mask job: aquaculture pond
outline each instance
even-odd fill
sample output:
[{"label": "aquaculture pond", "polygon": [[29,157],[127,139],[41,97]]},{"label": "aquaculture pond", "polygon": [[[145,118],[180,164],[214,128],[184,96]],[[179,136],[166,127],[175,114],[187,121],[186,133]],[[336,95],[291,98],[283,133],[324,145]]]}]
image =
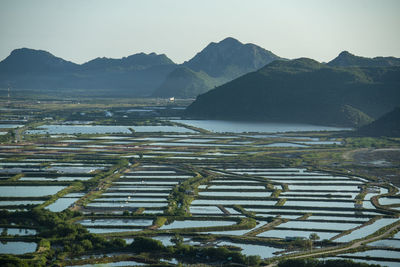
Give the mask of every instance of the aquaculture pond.
[{"label": "aquaculture pond", "polygon": [[16,254],[16,255],[35,252],[34,251],[36,250],[37,244],[33,242],[0,242],[0,254]]},{"label": "aquaculture pond", "polygon": [[221,221],[201,220],[190,220],[178,221],[176,220],[170,224],[166,224],[159,228],[163,230],[170,229],[187,228],[202,227],[209,227],[224,226],[228,226],[236,224],[236,222],[232,221]]},{"label": "aquaculture pond", "polygon": [[254,255],[258,255],[262,258],[269,258],[275,256],[274,253],[276,253],[282,251],[282,249],[272,247],[263,245],[247,244],[241,243],[237,243],[225,241],[224,241],[216,243],[219,246],[235,246],[241,248],[241,253],[247,256]]},{"label": "aquaculture pond", "polygon": [[309,231],[291,230],[271,230],[267,231],[257,235],[259,237],[281,238],[284,239],[287,237],[294,237],[309,238],[310,234],[315,233],[319,236],[321,240],[325,239],[329,239],[337,235],[339,233],[335,232],[320,232],[313,230]]},{"label": "aquaculture pond", "polygon": [[110,202],[93,202],[87,205],[88,208],[93,207],[97,207],[101,208],[102,207],[107,208],[111,207],[118,208],[124,208],[124,207],[128,208],[128,207],[132,208],[149,207],[162,207],[167,206],[168,203],[166,202],[130,202],[126,203]]},{"label": "aquaculture pond", "polygon": [[368,257],[383,258],[400,259],[400,251],[385,250],[379,249],[372,249],[374,250],[369,250],[361,252],[359,252],[344,254],[343,255],[349,256]]},{"label": "aquaculture pond", "polygon": [[198,193],[200,197],[201,196],[217,196],[236,197],[250,197],[248,198],[255,197],[269,197],[271,194],[271,192],[245,192],[247,191],[242,192],[234,191],[226,192],[220,191],[222,192],[204,191]]},{"label": "aquaculture pond", "polygon": [[191,206],[190,209],[190,213],[195,214],[200,214],[198,213],[205,214],[224,214],[218,207],[212,206]]},{"label": "aquaculture pond", "polygon": [[111,226],[123,225],[136,226],[148,226],[152,225],[152,220],[148,219],[127,219],[123,218],[125,219],[87,219],[76,222],[83,225],[88,226],[106,225]]},{"label": "aquaculture pond", "polygon": [[143,230],[144,229],[132,228],[96,228],[86,227],[87,229],[90,233],[99,234],[115,233],[122,232],[134,232]]},{"label": "aquaculture pond", "polygon": [[279,227],[292,228],[297,228],[302,229],[300,228],[309,229],[315,229],[334,230],[348,230],[356,227],[361,226],[361,224],[347,223],[339,223],[323,222],[303,221],[290,221],[279,225]]},{"label": "aquaculture pond", "polygon": [[49,195],[52,195],[65,188],[64,186],[0,186],[0,196],[5,197],[37,197]]},{"label": "aquaculture pond", "polygon": [[374,264],[382,266],[391,267],[397,267],[399,266],[399,262],[389,261],[388,260],[382,261],[371,260],[367,259],[363,259],[347,257],[346,258],[342,257],[328,257],[324,258],[321,258],[321,260],[351,260],[355,262],[362,263],[370,264]]},{"label": "aquaculture pond", "polygon": [[9,235],[17,235],[21,236],[28,235],[36,235],[36,231],[35,229],[11,228],[2,228],[1,226],[0,231],[1,233],[5,232]]},{"label": "aquaculture pond", "polygon": [[400,249],[400,240],[396,239],[382,239],[384,240],[380,240],[373,242],[372,242],[367,245],[371,246],[386,247],[388,247]]},{"label": "aquaculture pond", "polygon": [[[299,249],[289,241],[297,237],[307,239],[315,232],[321,240],[328,239],[342,243],[365,237],[398,220],[394,215],[395,208],[400,208],[399,197],[384,196],[379,200],[382,205],[390,205],[391,210],[376,208],[371,201],[372,196],[394,192],[393,187],[385,179],[370,181],[356,171],[345,172],[338,155],[359,148],[356,138],[321,131],[350,129],[302,124],[200,120],[184,120],[161,117],[153,118],[140,113],[122,114],[117,110],[132,108],[117,107],[98,113],[88,111],[81,105],[83,115],[77,109],[68,114],[69,123],[63,123],[63,114],[57,114],[58,121],[46,120],[45,125],[30,129],[26,133],[40,133],[46,136],[22,135],[18,143],[6,143],[0,146],[0,181],[4,184],[0,188],[0,206],[2,210],[30,209],[29,204],[38,205],[49,199],[63,189],[68,188],[69,192],[45,207],[44,213],[53,212],[67,223],[85,227],[92,233],[97,233],[110,240],[118,236],[130,242],[139,236],[150,237],[167,245],[173,245],[172,239],[176,233],[183,237],[184,244],[219,247],[238,247],[243,254],[271,258],[284,252],[290,246],[292,253]],[[127,248],[112,250],[107,247],[99,251],[90,251],[75,255],[59,252],[70,260],[67,264],[78,263],[82,258],[90,267],[104,260],[110,266],[142,265],[133,261],[119,261],[129,255]],[[0,231],[7,229],[8,239],[38,242],[43,227],[27,220],[26,226],[19,226],[19,220],[9,221],[1,226]],[[399,236],[388,236],[362,247],[376,252],[390,250],[397,258]],[[55,250],[64,250],[61,245],[66,238],[54,236],[50,239]],[[359,200],[360,193],[368,189],[368,193],[363,201]],[[317,242],[316,247],[328,245],[324,242]],[[382,147],[394,141],[385,139]],[[366,256],[349,253],[348,257]],[[80,212],[65,212],[66,208]],[[37,216],[35,208],[30,214]],[[31,253],[37,245],[32,243]],[[145,256],[153,259],[154,253]],[[170,263],[178,264],[173,258]],[[137,108],[142,111],[148,108]]]},{"label": "aquaculture pond", "polygon": [[335,240],[337,242],[348,242],[357,239],[365,237],[372,234],[377,231],[381,228],[386,226],[397,221],[399,219],[395,219],[383,218],[384,219],[379,219],[373,223],[369,225],[367,225],[359,229],[353,231],[349,234],[341,237]]},{"label": "aquaculture pond", "polygon": [[37,130],[30,130],[25,132],[28,134],[85,134],[97,134],[118,133],[129,134],[131,133],[130,128],[134,129],[135,132],[167,132],[190,133],[194,133],[194,131],[183,127],[175,126],[126,126],[122,126],[114,125],[116,126],[102,125],[42,125],[37,128]]},{"label": "aquaculture pond", "polygon": [[131,261],[125,261],[111,262],[94,264],[76,265],[66,266],[69,267],[75,266],[78,267],[115,267],[140,266],[144,266],[148,265],[148,264],[130,260]]},{"label": "aquaculture pond", "polygon": [[79,198],[67,198],[63,197],[65,198],[60,198],[58,199],[53,203],[46,207],[48,209],[53,212],[59,212],[64,210],[71,206],[75,201],[79,200]]}]

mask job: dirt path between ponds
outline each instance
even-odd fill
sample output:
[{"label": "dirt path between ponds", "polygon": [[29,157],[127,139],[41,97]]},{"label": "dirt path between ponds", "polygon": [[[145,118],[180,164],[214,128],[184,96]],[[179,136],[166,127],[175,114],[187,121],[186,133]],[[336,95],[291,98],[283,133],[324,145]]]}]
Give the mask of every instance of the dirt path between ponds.
[{"label": "dirt path between ponds", "polygon": [[[345,251],[359,247],[366,243],[369,243],[383,238],[384,237],[388,236],[390,234],[395,230],[400,228],[400,224],[398,224],[390,228],[383,233],[377,236],[372,237],[367,239],[361,240],[354,243],[351,246],[333,249],[329,250],[321,251],[317,251],[307,254],[295,256],[291,257],[292,256],[288,256],[287,259],[291,259],[306,258],[313,257],[325,254],[331,253],[335,253]],[[270,264],[265,267],[270,267],[277,266],[278,262],[274,262]]]}]

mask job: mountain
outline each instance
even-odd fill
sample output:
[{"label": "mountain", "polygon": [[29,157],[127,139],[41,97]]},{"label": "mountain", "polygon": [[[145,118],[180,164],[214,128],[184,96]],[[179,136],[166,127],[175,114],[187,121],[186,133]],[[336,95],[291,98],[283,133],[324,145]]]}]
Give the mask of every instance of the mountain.
[{"label": "mountain", "polygon": [[51,73],[73,71],[77,70],[79,67],[79,65],[62,59],[57,57],[46,51],[40,50],[36,50],[25,48],[21,48],[12,51],[10,55],[4,60],[0,62],[0,73],[15,74],[36,74]]},{"label": "mountain", "polygon": [[186,115],[192,117],[219,119],[254,120],[307,123],[347,126],[360,126],[370,122],[372,118],[377,118],[389,110],[400,104],[400,67],[387,67],[381,68],[331,67],[306,58],[301,58],[290,61],[274,61],[257,71],[245,75],[206,93],[199,96],[186,110]]},{"label": "mountain", "polygon": [[271,52],[253,44],[244,44],[233,38],[229,37],[217,43],[211,43],[189,61],[184,63],[183,65],[197,72],[202,71],[213,77],[225,77],[228,79],[234,79],[244,74],[258,69],[273,61],[281,58]]},{"label": "mountain", "polygon": [[[155,91],[154,96],[159,96],[194,97],[209,90],[215,86],[219,85],[232,80],[242,75],[256,70],[277,59],[282,59],[271,52],[253,44],[244,44],[233,38],[229,37],[217,43],[211,43],[189,61],[183,63],[182,66],[194,72],[184,71],[186,72],[179,71],[179,75],[176,73],[171,73],[160,87]],[[200,79],[204,80],[201,83]]]},{"label": "mountain", "polygon": [[171,97],[176,96],[182,98],[190,98],[205,92],[216,85],[215,79],[209,76],[203,72],[196,72],[186,67],[178,67],[170,73],[160,87],[155,91],[154,95],[161,97]]},{"label": "mountain", "polygon": [[396,107],[395,109],[390,112],[385,114],[381,117],[369,124],[362,127],[358,130],[358,133],[365,136],[381,136],[400,137],[400,107]]},{"label": "mountain", "polygon": [[150,96],[156,88],[158,88],[169,73],[176,68],[176,64],[163,54],[159,55],[154,53],[148,54],[141,53],[118,59],[102,58],[98,58],[81,65],[70,62],[57,57],[46,51],[23,48],[14,50],[6,59],[0,62],[0,86],[5,87],[11,86],[18,89],[27,89],[46,90],[46,92],[53,92],[70,91],[73,89],[77,89],[96,94],[101,91],[106,95],[119,96]]},{"label": "mountain", "polygon": [[364,57],[356,56],[352,54],[347,51],[342,51],[336,58],[326,64],[329,66],[336,67],[348,67],[352,66],[353,67],[357,66],[362,67],[383,67],[396,66],[400,66],[400,58],[390,57],[382,57],[368,58]]},{"label": "mountain", "polygon": [[108,70],[112,69],[123,70],[142,70],[151,67],[163,65],[176,64],[171,60],[164,54],[158,55],[154,53],[147,54],[143,53],[139,53],[130,56],[119,59],[108,58],[102,57],[104,58],[97,58],[83,64],[82,67],[85,70]]},{"label": "mountain", "polygon": [[96,94],[102,91],[102,95],[141,97],[147,96],[192,98],[213,88],[249,72],[254,71],[267,64],[280,58],[269,51],[253,44],[244,44],[233,38],[227,38],[218,43],[211,43],[190,60],[180,65],[176,64],[164,54],[159,55],[154,53],[148,54],[140,53],[118,59],[110,58],[97,58],[80,65],[59,58],[46,51],[24,48],[15,50],[4,60],[0,62],[0,87],[6,87],[11,86],[17,89],[34,89],[49,92],[84,92],[90,94]]}]

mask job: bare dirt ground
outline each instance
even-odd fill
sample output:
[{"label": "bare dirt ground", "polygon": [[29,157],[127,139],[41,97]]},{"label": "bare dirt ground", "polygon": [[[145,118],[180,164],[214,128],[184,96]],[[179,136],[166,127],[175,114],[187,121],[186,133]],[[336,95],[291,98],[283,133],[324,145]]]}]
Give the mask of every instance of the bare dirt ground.
[{"label": "bare dirt ground", "polygon": [[391,181],[391,182],[397,186],[400,186],[400,148],[393,148],[375,149],[369,148],[371,149],[359,149],[350,151],[343,154],[343,158],[349,163],[353,165],[353,170],[358,173],[376,177]]}]

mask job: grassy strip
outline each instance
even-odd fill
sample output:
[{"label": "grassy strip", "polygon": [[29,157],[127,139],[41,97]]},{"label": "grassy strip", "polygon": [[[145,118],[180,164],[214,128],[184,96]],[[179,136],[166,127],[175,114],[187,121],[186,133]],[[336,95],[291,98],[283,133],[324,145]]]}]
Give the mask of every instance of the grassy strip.
[{"label": "grassy strip", "polygon": [[271,196],[269,197],[274,198],[278,198],[280,194],[282,191],[283,190],[277,189],[271,194]]},{"label": "grassy strip", "polygon": [[276,206],[284,206],[285,202],[286,202],[286,198],[281,198],[283,199],[279,199],[275,205]]},{"label": "grassy strip", "polygon": [[307,213],[302,216],[296,219],[299,220],[307,220],[311,215],[312,217],[312,213]]},{"label": "grassy strip", "polygon": [[244,236],[256,236],[261,233],[269,230],[276,227],[277,226],[288,221],[287,219],[286,219],[279,218],[275,219],[271,222],[267,224],[253,230],[245,234]]},{"label": "grassy strip", "polygon": [[151,228],[152,229],[157,229],[161,227],[167,222],[167,218],[166,217],[162,217],[161,216],[157,217],[153,222],[153,224]]},{"label": "grassy strip", "polygon": [[244,209],[242,206],[238,205],[234,205],[233,208],[233,209],[250,218],[256,218],[256,214],[255,212],[251,212]]},{"label": "grassy strip", "polygon": [[19,180],[20,178],[24,177],[24,174],[22,173],[18,173],[20,174],[17,174],[7,180],[7,181],[11,182],[15,182]]},{"label": "grassy strip", "polygon": [[194,131],[199,132],[203,134],[209,134],[212,132],[205,130],[206,129],[196,127],[189,125],[177,122],[173,122],[173,126],[174,125],[186,128]]},{"label": "grassy strip", "polygon": [[290,191],[289,190],[288,184],[284,184],[280,185],[282,186],[283,193],[284,192]]},{"label": "grassy strip", "polygon": [[[185,216],[190,214],[189,210],[190,204],[194,199],[197,193],[199,185],[207,183],[214,178],[213,174],[206,172],[202,173],[193,170],[196,175],[192,178],[187,179],[179,184],[178,186],[174,187],[168,199],[168,207],[165,211],[165,214],[168,215]],[[187,166],[190,168],[192,166]]]}]

